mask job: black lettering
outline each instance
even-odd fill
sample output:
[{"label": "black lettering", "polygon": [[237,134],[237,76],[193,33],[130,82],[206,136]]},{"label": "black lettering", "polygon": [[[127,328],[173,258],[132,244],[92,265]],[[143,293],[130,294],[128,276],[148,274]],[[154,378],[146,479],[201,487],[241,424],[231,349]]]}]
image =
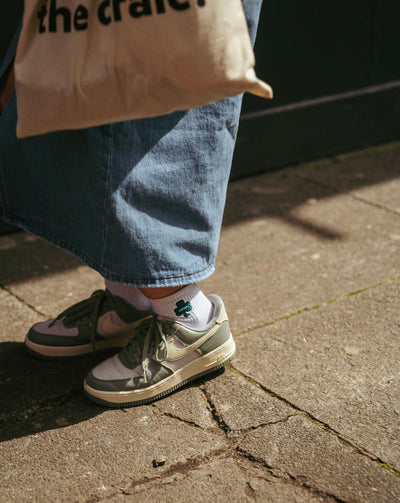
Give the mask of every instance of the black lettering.
[{"label": "black lettering", "polygon": [[71,13],[69,9],[65,7],[61,7],[57,8],[56,5],[56,0],[51,0],[50,4],[49,19],[49,32],[57,32],[57,16],[61,15],[63,18],[63,31],[66,33],[71,31]]},{"label": "black lettering", "polygon": [[164,0],[156,0],[156,6],[157,12],[158,14],[165,13],[165,9]]},{"label": "black lettering", "polygon": [[121,21],[121,17],[120,4],[121,3],[125,2],[127,0],[113,0],[113,5],[114,21]]},{"label": "black lettering", "polygon": [[181,11],[185,10],[191,7],[189,1],[185,1],[181,2],[178,0],[168,0],[171,7],[176,10]]},{"label": "black lettering", "polygon": [[88,11],[86,7],[82,5],[78,5],[77,9],[75,10],[74,17],[74,26],[75,30],[79,31],[86,30],[88,27],[88,21],[89,15]]},{"label": "black lettering", "polygon": [[37,16],[40,22],[39,25],[39,33],[43,33],[46,32],[46,28],[44,24],[44,18],[46,17],[47,13],[47,9],[45,5],[43,5],[43,6],[37,14]]},{"label": "black lettering", "polygon": [[111,16],[107,16],[106,13],[106,8],[107,10],[110,6],[110,0],[105,0],[99,5],[98,12],[98,18],[100,22],[104,25],[109,25],[111,22]]},{"label": "black lettering", "polygon": [[130,15],[134,18],[139,18],[139,17],[152,15],[152,11],[151,7],[150,0],[144,0],[140,1],[135,1],[130,4],[129,9]]}]

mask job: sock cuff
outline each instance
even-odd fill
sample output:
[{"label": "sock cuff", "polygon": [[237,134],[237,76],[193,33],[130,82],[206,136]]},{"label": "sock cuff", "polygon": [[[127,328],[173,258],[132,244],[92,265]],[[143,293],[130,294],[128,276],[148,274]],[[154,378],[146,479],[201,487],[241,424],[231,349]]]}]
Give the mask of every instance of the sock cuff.
[{"label": "sock cuff", "polygon": [[196,284],[191,284],[183,288],[166,297],[152,300],[153,311],[157,314],[172,320],[178,321],[196,328],[201,328],[207,325],[213,314],[213,305]]},{"label": "sock cuff", "polygon": [[110,291],[112,295],[121,297],[127,302],[137,309],[142,310],[147,310],[151,309],[151,303],[149,299],[140,291],[138,287],[127,285],[122,284],[118,283],[105,279],[105,287]]},{"label": "sock cuff", "polygon": [[190,301],[194,301],[195,297],[202,293],[196,284],[190,284],[178,290],[172,294],[162,298],[152,300],[152,304],[155,300],[155,303],[159,306],[165,308],[169,307],[175,309],[176,307],[176,303],[182,300],[185,302]]}]

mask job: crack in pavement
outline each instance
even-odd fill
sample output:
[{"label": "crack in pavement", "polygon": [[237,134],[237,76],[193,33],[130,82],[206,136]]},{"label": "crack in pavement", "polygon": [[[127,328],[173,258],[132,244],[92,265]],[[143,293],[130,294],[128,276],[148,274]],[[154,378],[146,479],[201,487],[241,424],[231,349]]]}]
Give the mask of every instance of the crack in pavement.
[{"label": "crack in pavement", "polygon": [[[135,494],[131,492],[133,489],[143,485],[143,490],[146,490],[148,485],[158,481],[162,482],[171,477],[176,475],[181,474],[183,479],[189,475],[193,471],[200,468],[208,463],[210,460],[223,459],[227,457],[231,454],[229,448],[221,448],[209,453],[191,458],[183,462],[178,462],[163,471],[162,474],[158,474],[152,477],[146,476],[139,480],[133,482],[128,486],[123,489],[119,489],[119,492],[124,495]],[[171,482],[165,482],[161,485],[169,484]]]},{"label": "crack in pavement", "polygon": [[[246,459],[251,463],[263,466],[272,477],[285,482],[285,483],[290,484],[296,487],[302,487],[306,489],[313,494],[324,497],[327,497],[332,499],[338,503],[348,503],[343,500],[337,497],[336,495],[325,492],[318,488],[312,486],[306,482],[301,481],[301,480],[288,472],[283,472],[279,467],[275,467],[270,466],[266,463],[264,459],[259,458],[244,451],[237,445],[236,451],[239,456]],[[283,473],[279,476],[278,472]],[[289,480],[286,478],[287,476]]]},{"label": "crack in pavement", "polygon": [[[400,215],[400,210],[395,209],[378,202],[379,201],[373,201],[365,198],[355,191],[351,190],[346,192],[347,196],[354,200],[361,202],[375,208],[383,210],[388,212],[397,216]],[[328,186],[323,183],[307,177],[307,175],[303,175],[299,174],[298,177],[316,186],[324,189],[330,192],[335,195],[338,195],[342,192],[337,189]]]},{"label": "crack in pavement", "polygon": [[398,216],[400,215],[400,210],[395,209],[387,206],[378,202],[371,201],[367,199],[363,198],[363,197],[356,193],[352,193],[351,197],[356,200],[362,202],[371,206],[379,209],[384,210]]},{"label": "crack in pavement", "polygon": [[387,279],[376,284],[365,287],[323,302],[319,304],[299,309],[299,310],[282,316],[268,321],[266,322],[254,325],[236,333],[235,337],[239,338],[255,330],[275,325],[281,321],[293,318],[293,317],[307,313],[335,303],[351,297],[365,292],[388,284],[393,283],[400,281],[400,277],[395,277]]},{"label": "crack in pavement", "polygon": [[[200,388],[206,398],[209,405],[212,416],[217,425],[225,434],[228,444],[227,453],[230,445],[231,449],[236,455],[246,459],[250,462],[260,464],[267,470],[269,474],[275,478],[287,481],[285,475],[289,476],[291,480],[295,481],[297,486],[301,486],[315,494],[331,498],[339,503],[346,503],[334,495],[326,493],[317,488],[312,487],[300,482],[294,477],[288,473],[278,469],[283,475],[279,476],[273,467],[268,466],[263,459],[259,459],[241,450],[237,443],[238,437],[241,437],[249,431],[253,431],[259,428],[269,426],[275,424],[286,422],[292,417],[296,415],[302,415],[307,416],[307,414],[299,409],[294,407],[293,408],[298,410],[298,412],[281,419],[260,425],[240,430],[236,432],[232,431],[219,414],[215,405],[212,400],[211,395],[207,390]],[[251,380],[264,391],[267,391],[260,385]],[[279,397],[272,393],[269,393],[277,398]],[[231,369],[232,372],[232,364],[228,364]],[[286,405],[290,406],[288,402],[286,400]],[[239,372],[237,373],[243,377],[243,375]]]},{"label": "crack in pavement", "polygon": [[281,423],[287,423],[290,418],[300,414],[292,414],[290,415],[285,417],[277,420],[276,421],[272,421],[245,428],[238,430],[230,430],[230,432],[232,436],[231,438],[236,437],[236,438],[252,431],[265,427]]},{"label": "crack in pavement", "polygon": [[156,404],[151,404],[157,411],[161,413],[162,416],[165,416],[170,418],[175,419],[187,425],[195,427],[204,431],[208,431],[208,428],[205,428],[194,422],[183,418],[172,413],[161,410]]},{"label": "crack in pavement", "polygon": [[211,413],[211,415],[220,430],[221,429],[225,434],[226,437],[231,430],[230,430],[229,426],[225,423],[219,414],[216,407],[213,402],[211,396],[211,395],[208,391],[201,387],[200,388],[201,392],[203,393],[205,397]]},{"label": "crack in pavement", "polygon": [[[297,414],[292,414],[291,417],[297,415],[302,415],[319,427],[335,437],[343,444],[351,448],[359,454],[366,457],[394,475],[400,478],[400,472],[372,453],[365,449],[354,444],[350,441],[342,437],[340,433],[331,427],[326,423],[320,420],[305,410],[300,408],[283,397],[272,391],[240,371],[231,364],[230,365],[235,373],[236,373],[253,385],[257,386],[270,396],[276,398],[276,399],[297,411]],[[269,426],[267,425],[259,425],[253,429],[255,429]]]},{"label": "crack in pavement", "polygon": [[32,305],[27,302],[21,297],[13,292],[10,288],[4,285],[0,284],[0,288],[7,292],[7,293],[25,306],[32,310],[34,313],[39,315],[45,318],[48,318],[48,316],[35,308],[36,307]]},{"label": "crack in pavement", "polygon": [[[250,463],[250,465],[256,464],[262,467],[267,473],[271,477],[296,487],[302,487],[312,494],[332,499],[338,503],[347,503],[333,495],[332,495],[310,485],[285,472],[280,475],[267,466],[264,460],[260,460],[246,453],[241,451],[236,446],[228,445],[226,448],[218,449],[207,454],[195,457],[183,462],[176,463],[161,473],[153,476],[146,476],[133,482],[125,487],[118,489],[102,498],[96,495],[90,496],[84,503],[91,503],[105,501],[116,496],[126,496],[135,495],[137,496],[155,486],[166,486],[183,480],[190,476],[193,472],[202,468],[208,465],[210,461],[215,461],[227,459],[237,460],[244,459]],[[244,476],[249,487],[248,475],[244,467],[238,465]]]}]

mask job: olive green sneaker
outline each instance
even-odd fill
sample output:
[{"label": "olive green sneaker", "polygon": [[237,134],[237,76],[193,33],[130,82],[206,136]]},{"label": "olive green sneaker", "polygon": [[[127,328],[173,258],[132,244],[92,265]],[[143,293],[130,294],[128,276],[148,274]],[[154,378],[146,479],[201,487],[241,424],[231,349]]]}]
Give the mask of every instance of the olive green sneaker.
[{"label": "olive green sneaker", "polygon": [[76,304],[64,311],[54,319],[35,324],[29,331],[24,342],[25,348],[36,356],[49,359],[62,359],[82,356],[98,351],[115,348],[119,350],[124,347],[135,334],[135,329],[143,320],[152,316],[152,311],[144,311],[138,310],[121,298],[113,295],[107,290],[98,290],[93,293],[91,297]]},{"label": "olive green sneaker", "polygon": [[221,299],[215,295],[210,295],[209,299],[214,304],[214,317],[204,330],[194,330],[178,322],[173,322],[161,317],[144,320],[136,330],[137,334],[120,353],[106,360],[91,371],[84,381],[84,390],[90,399],[100,404],[115,407],[127,407],[151,402],[168,394],[192,380],[217,369],[229,362],[235,354],[235,344],[231,335],[227,315]]}]

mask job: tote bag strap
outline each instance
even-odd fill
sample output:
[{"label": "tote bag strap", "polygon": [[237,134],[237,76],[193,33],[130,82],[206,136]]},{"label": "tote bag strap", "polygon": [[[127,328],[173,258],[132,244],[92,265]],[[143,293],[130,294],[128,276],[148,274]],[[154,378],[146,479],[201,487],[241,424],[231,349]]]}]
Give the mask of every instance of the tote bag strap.
[{"label": "tote bag strap", "polygon": [[16,30],[3,60],[0,66],[0,78],[1,78],[9,66],[12,62],[14,60],[17,48],[18,41],[22,26],[22,20],[21,20]]}]

